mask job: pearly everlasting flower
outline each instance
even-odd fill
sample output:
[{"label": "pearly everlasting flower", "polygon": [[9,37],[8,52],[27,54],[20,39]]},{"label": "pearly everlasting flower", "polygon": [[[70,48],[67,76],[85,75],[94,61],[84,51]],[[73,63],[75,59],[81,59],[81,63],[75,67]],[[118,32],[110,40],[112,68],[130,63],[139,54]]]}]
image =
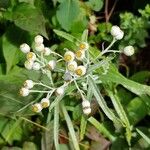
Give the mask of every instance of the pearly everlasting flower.
[{"label": "pearly everlasting flower", "polygon": [[134,47],[132,46],[126,46],[123,51],[123,53],[127,56],[132,56],[134,53]]},{"label": "pearly everlasting flower", "polygon": [[35,83],[31,80],[26,80],[24,83],[24,87],[28,89],[29,89],[33,88],[34,84]]},{"label": "pearly everlasting flower", "polygon": [[25,97],[29,95],[30,92],[29,89],[22,87],[24,88],[21,88],[19,92],[21,96]]},{"label": "pearly everlasting flower", "polygon": [[37,35],[34,39],[35,43],[40,45],[41,44],[43,43],[43,37],[41,35]]},{"label": "pearly everlasting flower", "polygon": [[50,70],[54,70],[54,69],[56,65],[56,61],[54,60],[52,60],[48,62],[48,65],[47,65]]},{"label": "pearly everlasting flower", "polygon": [[29,52],[29,54],[28,52],[26,56],[27,60],[31,61],[35,61],[36,60],[36,56],[35,53],[31,52]]},{"label": "pearly everlasting flower", "polygon": [[45,47],[43,52],[45,56],[47,56],[51,54],[51,52],[50,48],[46,47]]},{"label": "pearly everlasting flower", "polygon": [[50,104],[49,99],[45,98],[44,97],[41,101],[42,108],[46,108],[49,107]]},{"label": "pearly everlasting flower", "polygon": [[66,62],[70,62],[74,60],[75,56],[75,54],[71,51],[67,51],[64,55],[64,59]]},{"label": "pearly everlasting flower", "polygon": [[85,57],[85,52],[83,50],[79,50],[75,52],[77,53],[75,55],[77,60],[83,60]]},{"label": "pearly everlasting flower", "polygon": [[37,70],[36,71],[40,70],[41,66],[38,62],[34,62],[33,65],[33,70]]},{"label": "pearly everlasting flower", "polygon": [[44,44],[39,44],[35,43],[35,50],[39,52],[45,51],[44,50]]},{"label": "pearly everlasting flower", "polygon": [[77,66],[77,62],[75,61],[71,61],[73,62],[69,62],[67,66],[67,69],[70,71],[74,72],[76,70]]},{"label": "pearly everlasting flower", "polygon": [[84,114],[89,115],[91,113],[91,109],[90,102],[87,100],[83,100],[82,104],[83,112]]},{"label": "pearly everlasting flower", "polygon": [[117,26],[112,26],[111,31],[110,31],[112,36],[117,40],[121,40],[123,38],[124,34],[124,32]]},{"label": "pearly everlasting flower", "polygon": [[30,46],[28,44],[24,43],[20,45],[20,49],[23,53],[27,53],[30,52]]},{"label": "pearly everlasting flower", "polygon": [[29,60],[25,61],[24,65],[26,69],[31,70],[33,66],[33,61],[27,61]]},{"label": "pearly everlasting flower", "polygon": [[58,87],[55,92],[57,96],[60,96],[64,94],[64,90],[65,90],[63,86],[59,87]]},{"label": "pearly everlasting flower", "polygon": [[42,107],[40,103],[34,103],[36,104],[32,105],[32,111],[38,113],[36,112],[41,112],[42,108]]},{"label": "pearly everlasting flower", "polygon": [[80,50],[84,50],[85,51],[89,49],[89,44],[86,42],[82,42],[81,44],[80,42],[79,48]]},{"label": "pearly everlasting flower", "polygon": [[86,67],[84,66],[78,66],[76,70],[75,71],[76,75],[81,76],[85,75],[86,73]]}]

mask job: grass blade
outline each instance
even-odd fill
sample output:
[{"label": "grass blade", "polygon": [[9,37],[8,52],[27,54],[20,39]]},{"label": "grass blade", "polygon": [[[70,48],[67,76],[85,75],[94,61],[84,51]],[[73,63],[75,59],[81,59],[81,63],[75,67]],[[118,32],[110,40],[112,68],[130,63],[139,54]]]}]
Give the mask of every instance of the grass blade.
[{"label": "grass blade", "polygon": [[109,91],[107,86],[106,92],[107,91],[109,96],[110,96],[112,102],[117,113],[120,118],[122,123],[123,123],[126,128],[126,138],[130,147],[131,144],[131,141],[132,133],[131,129],[132,131],[130,123],[126,114],[121,103],[120,102],[119,97],[110,90]]},{"label": "grass blade", "polygon": [[91,116],[88,120],[94,127],[98,129],[98,131],[104,135],[111,141],[115,141],[116,137],[111,134],[107,129],[94,118],[92,117]]},{"label": "grass blade", "polygon": [[75,150],[80,150],[77,138],[74,130],[72,122],[69,115],[68,114],[68,113],[63,103],[61,103],[61,105],[62,111],[66,121],[69,131],[70,135],[71,135],[71,137]]},{"label": "grass blade", "polygon": [[141,138],[142,136],[144,140],[149,144],[150,144],[150,138],[147,136],[140,130],[136,128],[136,130],[141,136]]},{"label": "grass blade", "polygon": [[119,119],[115,116],[115,115],[108,107],[106,103],[99,90],[97,86],[91,77],[89,77],[89,81],[88,79],[89,85],[92,89],[94,95],[99,105],[108,118],[114,122],[115,123],[120,123]]},{"label": "grass blade", "polygon": [[55,148],[56,150],[60,150],[59,143],[59,105],[56,105],[54,109],[54,142]]}]

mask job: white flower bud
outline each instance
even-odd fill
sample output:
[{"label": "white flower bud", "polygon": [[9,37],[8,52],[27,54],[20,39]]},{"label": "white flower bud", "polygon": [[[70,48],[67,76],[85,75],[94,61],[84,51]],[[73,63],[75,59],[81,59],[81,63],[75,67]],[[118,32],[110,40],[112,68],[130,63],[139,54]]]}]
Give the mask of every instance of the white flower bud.
[{"label": "white flower bud", "polygon": [[88,109],[83,109],[83,112],[85,115],[89,115],[91,112],[91,108],[86,108]]},{"label": "white flower bud", "polygon": [[42,108],[46,108],[49,107],[50,103],[49,99],[45,98],[44,97],[41,101]]},{"label": "white flower bud", "polygon": [[47,65],[50,70],[54,70],[54,69],[56,65],[56,61],[54,60],[52,60],[48,62],[48,65]]},{"label": "white flower bud", "polygon": [[83,113],[87,115],[89,115],[91,112],[90,102],[87,100],[83,100],[82,103]]},{"label": "white flower bud", "polygon": [[65,90],[63,86],[59,87],[58,87],[55,92],[57,96],[60,96],[64,94],[64,90]]},{"label": "white flower bud", "polygon": [[35,83],[31,80],[26,80],[24,83],[24,87],[28,89],[29,89],[33,88],[34,84]]},{"label": "white flower bud", "polygon": [[44,49],[44,55],[47,56],[51,54],[51,52],[50,48],[46,47]]},{"label": "white flower bud", "polygon": [[134,53],[134,47],[132,46],[126,46],[123,51],[123,53],[127,56],[132,56]]},{"label": "white flower bud", "polygon": [[67,51],[64,55],[64,59],[66,62],[70,62],[74,60],[75,56],[75,54],[71,51]]},{"label": "white flower bud", "polygon": [[73,62],[69,62],[67,66],[68,70],[74,72],[76,70],[77,66],[77,62],[75,61],[71,61]]},{"label": "white flower bud", "polygon": [[29,52],[29,54],[28,52],[26,56],[27,60],[31,61],[35,61],[36,60],[36,56],[35,53],[31,52]]},{"label": "white flower bud", "polygon": [[33,70],[37,70],[36,71],[40,70],[41,67],[39,63],[38,62],[34,62],[33,65]]},{"label": "white flower bud", "polygon": [[123,38],[124,34],[124,32],[117,26],[112,26],[111,31],[110,31],[112,36],[117,40],[121,40]]},{"label": "white flower bud", "polygon": [[27,53],[30,52],[30,46],[28,44],[24,43],[20,45],[20,49],[23,53]]},{"label": "white flower bud", "polygon": [[76,52],[75,56],[76,54],[76,59],[81,61],[82,60],[85,58],[85,52],[83,50],[80,50],[76,51]]},{"label": "white flower bud", "polygon": [[32,105],[32,111],[38,113],[36,112],[41,112],[42,108],[42,107],[40,103],[34,103],[36,104]]},{"label": "white flower bud", "polygon": [[29,60],[25,61],[24,65],[26,69],[31,70],[33,66],[33,61],[27,61]]},{"label": "white flower bud", "polygon": [[82,42],[81,44],[80,42],[79,49],[85,51],[89,49],[89,44],[86,42]]},{"label": "white flower bud", "polygon": [[29,93],[29,89],[25,88],[21,88],[19,92],[21,96],[25,97],[28,96],[30,92]]},{"label": "white flower bud", "polygon": [[35,43],[35,50],[39,52],[45,51],[44,50],[44,44],[39,44]]},{"label": "white flower bud", "polygon": [[41,35],[37,35],[34,39],[35,43],[38,44],[42,44],[44,40],[42,36]]},{"label": "white flower bud", "polygon": [[85,75],[86,73],[86,67],[84,66],[78,66],[76,70],[75,71],[76,75],[81,76]]}]

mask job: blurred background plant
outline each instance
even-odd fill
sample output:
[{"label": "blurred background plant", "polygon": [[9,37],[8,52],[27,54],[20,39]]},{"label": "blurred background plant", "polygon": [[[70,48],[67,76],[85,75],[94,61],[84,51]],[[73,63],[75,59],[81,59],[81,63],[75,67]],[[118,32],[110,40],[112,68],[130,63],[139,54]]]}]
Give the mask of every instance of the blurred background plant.
[{"label": "blurred background plant", "polygon": [[[50,117],[48,125],[46,122],[48,114],[48,110],[44,110],[41,114],[34,114],[29,108],[29,104],[34,101],[41,99],[43,95],[32,94],[27,98],[23,98],[18,95],[19,89],[24,81],[30,77],[36,81],[41,80],[47,83],[47,79],[34,71],[30,72],[23,68],[25,57],[19,50],[19,45],[25,42],[31,45],[35,35],[40,34],[45,37],[45,45],[62,54],[64,53],[63,49],[67,47],[71,49],[75,48],[74,44],[68,40],[64,40],[61,36],[57,36],[52,29],[62,30],[77,38],[80,38],[84,30],[88,28],[89,32],[88,42],[91,46],[91,55],[94,56],[102,49],[102,45],[107,46],[112,39],[110,32],[112,25],[117,24],[125,33],[124,39],[114,45],[113,49],[122,49],[124,46],[131,45],[136,48],[136,53],[133,57],[129,58],[122,54],[117,56],[113,62],[115,66],[111,68],[106,76],[100,74],[100,78],[104,85],[100,90],[107,103],[110,108],[114,109],[112,103],[113,93],[126,112],[131,125],[134,126],[131,145],[133,149],[149,149],[150,141],[148,137],[150,137],[150,126],[149,122],[150,106],[150,100],[149,95],[143,90],[144,84],[149,85],[150,73],[149,71],[150,67],[149,58],[150,54],[149,49],[149,30],[150,8],[150,1],[135,0],[131,1],[127,0],[122,1],[116,0],[112,1],[106,0],[55,0],[51,1],[45,0],[0,0],[0,104],[0,146],[2,150],[12,148],[15,150],[24,149],[40,149],[45,150],[50,149],[54,149],[53,142],[53,116]],[[66,108],[76,131],[76,136],[80,137],[78,141],[81,149],[92,149],[96,150],[113,149],[121,150],[128,149],[128,145],[125,140],[124,129],[119,126],[114,125],[99,108],[94,98],[92,101],[92,114],[89,118],[82,116],[82,110],[79,102],[80,96],[74,95],[65,97]],[[72,142],[66,126],[64,116],[61,116],[59,131],[59,141],[61,148],[65,150],[72,149]],[[61,74],[54,74],[54,78],[61,78]]]}]

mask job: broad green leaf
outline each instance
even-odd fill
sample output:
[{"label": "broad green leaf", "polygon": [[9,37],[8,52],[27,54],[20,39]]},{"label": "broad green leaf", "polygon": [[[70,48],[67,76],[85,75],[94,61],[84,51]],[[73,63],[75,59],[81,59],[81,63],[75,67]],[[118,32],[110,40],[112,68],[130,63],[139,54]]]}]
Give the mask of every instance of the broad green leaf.
[{"label": "broad green leaf", "polygon": [[133,124],[133,125],[137,123],[147,115],[148,111],[148,109],[146,105],[142,99],[143,98],[137,97],[133,99],[132,99],[128,105],[127,106],[127,113],[128,113],[131,124]]},{"label": "broad green leaf", "polygon": [[80,11],[79,2],[76,0],[66,0],[64,1],[60,4],[56,13],[57,17],[58,20],[63,29],[67,30],[65,31],[70,31],[72,25],[75,20],[78,16]]},{"label": "broad green leaf", "polygon": [[46,37],[47,39],[48,37],[46,31],[45,25],[46,21],[41,11],[39,10],[41,9],[38,9],[27,3],[21,3],[19,4],[14,8],[13,13],[13,18],[15,25],[19,27],[24,30],[31,32],[29,33],[40,34]]},{"label": "broad green leaf", "polygon": [[0,150],[22,150],[22,148],[16,147],[15,146],[10,148],[11,147],[5,147],[7,146],[4,147]]},{"label": "broad green leaf", "polygon": [[132,80],[143,84],[144,83],[149,79],[150,79],[150,72],[148,71],[141,71],[134,74],[134,75],[129,78]]},{"label": "broad green leaf", "polygon": [[80,150],[77,138],[75,132],[71,119],[63,103],[61,103],[61,108],[65,119],[67,124],[68,128],[71,138],[72,142],[74,146],[74,149],[76,150]]},{"label": "broad green leaf", "polygon": [[100,11],[102,9],[103,5],[103,0],[90,0],[87,2],[86,3],[92,10],[96,11]]},{"label": "broad green leaf", "polygon": [[19,59],[19,55],[21,52],[20,53],[19,48],[15,46],[15,45],[10,42],[6,35],[4,35],[3,38],[3,52],[7,67],[6,72],[7,70],[7,74],[11,68],[19,62],[20,58]]},{"label": "broad green leaf", "polygon": [[[13,120],[9,120],[6,118],[7,119],[7,123],[3,126],[3,130],[1,132],[2,137],[6,140],[5,141],[9,143],[9,144],[13,144],[11,143],[16,140],[19,141],[21,140],[23,133],[22,129],[20,125],[21,121],[20,119],[15,121]],[[1,119],[0,121],[2,121]],[[3,119],[4,121],[4,118]]]}]

